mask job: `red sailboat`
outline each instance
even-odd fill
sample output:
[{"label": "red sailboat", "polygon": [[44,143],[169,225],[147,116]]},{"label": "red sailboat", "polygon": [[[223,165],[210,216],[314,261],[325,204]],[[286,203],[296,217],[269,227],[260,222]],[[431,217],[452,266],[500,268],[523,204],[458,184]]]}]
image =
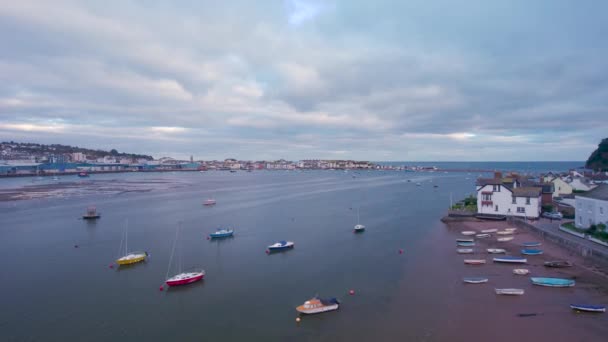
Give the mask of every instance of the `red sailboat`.
[{"label": "red sailboat", "polygon": [[[205,271],[201,269],[199,270],[192,270],[184,272],[182,270],[181,253],[179,254],[178,259],[178,274],[171,277],[168,277],[170,270],[178,239],[179,229],[178,226],[172,252],[169,263],[166,279],[165,283],[169,286],[174,286],[185,285],[193,283],[204,279]],[[181,221],[180,226],[181,228]]]}]

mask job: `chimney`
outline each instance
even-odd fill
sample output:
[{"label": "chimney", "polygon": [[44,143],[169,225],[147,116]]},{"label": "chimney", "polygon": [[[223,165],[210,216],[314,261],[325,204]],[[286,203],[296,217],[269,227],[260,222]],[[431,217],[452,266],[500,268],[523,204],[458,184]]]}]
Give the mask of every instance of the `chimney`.
[{"label": "chimney", "polygon": [[502,172],[498,171],[495,171],[494,174],[494,178],[497,179],[502,179]]}]

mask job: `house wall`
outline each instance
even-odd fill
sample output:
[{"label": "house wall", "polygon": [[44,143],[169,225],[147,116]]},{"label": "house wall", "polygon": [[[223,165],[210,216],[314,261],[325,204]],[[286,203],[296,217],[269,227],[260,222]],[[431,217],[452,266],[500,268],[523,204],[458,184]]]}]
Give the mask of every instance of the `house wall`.
[{"label": "house wall", "polygon": [[573,189],[570,185],[561,179],[557,178],[552,181],[554,185],[554,190],[553,197],[558,197],[558,196],[571,194]]},{"label": "house wall", "polygon": [[608,225],[608,201],[589,198],[579,196],[575,196],[575,200],[576,204],[575,209],[575,225],[579,228],[587,228],[592,225],[602,223]]},{"label": "house wall", "polygon": [[[507,215],[512,216],[532,218],[536,219],[540,216],[541,206],[541,196],[530,198],[530,204],[526,204],[526,197],[515,197],[515,203],[513,203],[513,199],[512,192],[504,186],[500,185],[500,191],[493,191],[493,185],[486,185],[482,187],[477,186],[477,206],[479,215],[480,214]],[[484,199],[483,192],[492,192],[491,197],[491,205],[488,205]],[[517,207],[524,208],[524,212],[518,212]]]},{"label": "house wall", "polygon": [[581,182],[579,178],[574,178],[570,184],[569,184],[573,190],[588,191],[592,189],[593,187],[594,186],[589,186],[582,182]]}]

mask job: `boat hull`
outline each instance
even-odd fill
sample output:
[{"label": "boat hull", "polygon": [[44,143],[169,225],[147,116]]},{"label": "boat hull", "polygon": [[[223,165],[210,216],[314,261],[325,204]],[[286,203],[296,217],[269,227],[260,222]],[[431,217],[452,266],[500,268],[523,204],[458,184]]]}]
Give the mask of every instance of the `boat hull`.
[{"label": "boat hull", "polygon": [[549,278],[535,277],[531,277],[530,279],[534,285],[544,286],[551,287],[572,287],[576,284],[574,280],[558,278]]},{"label": "boat hull", "polygon": [[493,261],[497,263],[521,263],[519,264],[527,263],[527,259],[523,258],[508,258],[505,257],[501,258],[493,258]]},{"label": "boat hull", "polygon": [[201,274],[194,276],[182,279],[176,280],[167,280],[166,283],[169,286],[178,286],[190,284],[201,280],[204,278],[204,273],[201,273]]},{"label": "boat hull", "polygon": [[85,220],[91,220],[100,218],[100,215],[83,215],[82,219],[83,218]]},{"label": "boat hull", "polygon": [[601,313],[606,312],[606,307],[604,306],[589,305],[571,304],[570,306],[573,310],[587,312]]},{"label": "boat hull", "polygon": [[522,295],[524,294],[524,290],[522,289],[495,289],[496,294],[501,295]]},{"label": "boat hull", "polygon": [[116,260],[116,263],[119,265],[128,265],[138,263],[143,261],[146,259],[146,255],[145,254],[141,254],[134,257],[130,258],[123,257]]},{"label": "boat hull", "polygon": [[539,255],[543,254],[543,252],[542,250],[534,249],[524,249],[520,252],[524,255]]},{"label": "boat hull", "polygon": [[471,277],[469,278],[463,278],[463,280],[465,283],[472,284],[479,284],[488,282],[488,278],[478,277]]},{"label": "boat hull", "polygon": [[231,233],[214,233],[209,235],[211,239],[225,238],[229,237],[233,237],[234,232],[229,232]]}]

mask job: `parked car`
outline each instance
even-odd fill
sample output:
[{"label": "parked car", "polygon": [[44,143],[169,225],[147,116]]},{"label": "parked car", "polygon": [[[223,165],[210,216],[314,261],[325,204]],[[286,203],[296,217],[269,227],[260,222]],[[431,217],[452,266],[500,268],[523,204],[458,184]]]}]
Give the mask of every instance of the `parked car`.
[{"label": "parked car", "polygon": [[563,216],[561,212],[543,212],[542,215],[543,217],[551,219],[559,220],[563,219]]}]

